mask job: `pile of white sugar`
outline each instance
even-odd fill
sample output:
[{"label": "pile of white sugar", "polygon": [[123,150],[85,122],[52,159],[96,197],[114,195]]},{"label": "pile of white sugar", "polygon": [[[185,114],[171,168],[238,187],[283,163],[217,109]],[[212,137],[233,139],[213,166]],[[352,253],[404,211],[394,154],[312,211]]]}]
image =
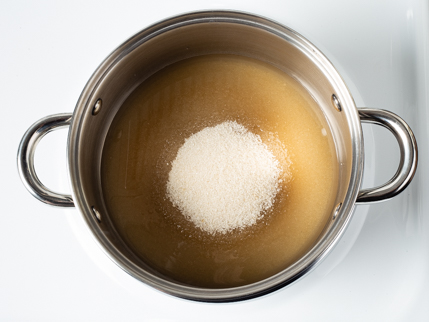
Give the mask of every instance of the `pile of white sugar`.
[{"label": "pile of white sugar", "polygon": [[255,224],[273,204],[281,182],[280,176],[282,171],[280,164],[262,141],[260,136],[249,132],[244,126],[232,121],[228,121],[213,127],[207,127],[188,138],[178,151],[176,158],[172,163],[167,184],[167,195],[171,202],[191,221],[199,228],[211,234],[220,233],[225,233],[237,228],[242,228]]}]

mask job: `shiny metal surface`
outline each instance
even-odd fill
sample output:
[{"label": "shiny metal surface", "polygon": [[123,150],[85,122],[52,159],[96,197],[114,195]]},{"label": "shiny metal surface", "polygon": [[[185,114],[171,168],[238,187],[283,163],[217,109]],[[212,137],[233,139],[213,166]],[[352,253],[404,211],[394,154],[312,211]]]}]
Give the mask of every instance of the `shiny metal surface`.
[{"label": "shiny metal surface", "polygon": [[22,181],[27,189],[34,197],[43,202],[52,206],[69,207],[75,207],[71,196],[58,193],[52,191],[48,188],[44,186],[37,176],[34,166],[34,156],[37,145],[39,142],[45,135],[54,130],[69,126],[71,122],[72,116],[71,114],[57,114],[55,115],[48,116],[38,121],[31,126],[24,135],[20,143],[18,150],[17,159],[18,170]]},{"label": "shiny metal surface", "polygon": [[[351,218],[362,180],[364,157],[361,121],[353,99],[340,75],[326,57],[312,44],[296,32],[275,22],[253,15],[229,11],[206,11],[182,15],[165,20],[149,27],[131,38],[115,50],[99,67],[88,82],[81,95],[75,110],[69,132],[68,151],[68,161],[74,201],[82,214],[87,225],[107,254],[118,266],[137,279],[159,290],[178,297],[199,301],[218,302],[239,301],[267,294],[295,281],[315,267],[330,251],[344,232]],[[221,289],[210,289],[193,287],[176,282],[160,274],[134,255],[118,235],[108,216],[101,189],[100,167],[103,144],[109,127],[120,106],[133,89],[153,73],[167,65],[189,57],[212,53],[230,53],[249,56],[272,64],[288,73],[302,84],[319,104],[320,110],[315,112],[327,121],[333,133],[339,166],[339,184],[335,204],[341,206],[327,225],[317,244],[301,259],[283,271],[265,280],[241,287]],[[103,99],[103,107],[94,118],[93,109],[99,99]],[[333,95],[341,105],[341,113],[332,107]],[[102,222],[97,214],[103,214]]]},{"label": "shiny metal surface", "polygon": [[400,117],[393,113],[388,111],[376,109],[360,108],[359,113],[362,122],[380,125],[392,132],[398,142],[400,150],[400,159],[398,169],[393,177],[385,184],[372,189],[365,189],[359,192],[356,203],[367,203],[380,201],[392,198],[403,191],[409,185],[415,174],[417,168],[418,156],[418,151],[416,139],[411,129]]}]

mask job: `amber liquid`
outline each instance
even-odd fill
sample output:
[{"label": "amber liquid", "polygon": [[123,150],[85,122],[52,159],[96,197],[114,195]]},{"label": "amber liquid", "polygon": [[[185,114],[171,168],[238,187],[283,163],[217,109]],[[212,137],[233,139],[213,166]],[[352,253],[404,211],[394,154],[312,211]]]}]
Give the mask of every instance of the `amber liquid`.
[{"label": "amber liquid", "polygon": [[[331,133],[316,103],[299,83],[283,72],[272,66],[254,59],[232,55],[208,55],[185,60],[164,68],[142,83],[126,100],[114,119],[106,139],[102,160],[102,188],[109,214],[120,236],[138,256],[152,267],[171,279],[191,285],[216,288],[238,286],[261,280],[281,271],[296,261],[315,244],[331,215],[337,190],[337,162]],[[273,206],[255,225],[228,233],[211,235],[197,228],[174,207],[166,195],[166,185],[172,162],[186,138],[208,126],[214,126],[228,120],[238,122],[262,138],[263,142],[277,154],[288,179],[284,181]],[[285,150],[279,151],[278,141]]]}]

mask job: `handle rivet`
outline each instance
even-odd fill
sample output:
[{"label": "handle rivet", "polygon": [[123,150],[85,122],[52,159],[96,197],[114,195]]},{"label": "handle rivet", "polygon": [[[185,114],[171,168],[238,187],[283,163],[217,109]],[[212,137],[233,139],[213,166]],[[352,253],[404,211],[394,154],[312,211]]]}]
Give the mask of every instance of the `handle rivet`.
[{"label": "handle rivet", "polygon": [[331,219],[335,220],[337,216],[338,215],[342,205],[342,203],[341,203],[339,204],[338,204],[334,211],[333,216],[333,218]]},{"label": "handle rivet", "polygon": [[101,215],[95,207],[92,207],[92,209],[94,216],[99,223],[101,222]]},{"label": "handle rivet", "polygon": [[342,111],[342,107],[340,102],[334,93],[333,95],[332,93],[332,98],[331,96],[332,102],[333,104],[336,109],[340,112]]},{"label": "handle rivet", "polygon": [[100,112],[102,105],[102,100],[100,99],[98,99],[94,105],[93,109],[92,110],[92,115],[96,115]]}]

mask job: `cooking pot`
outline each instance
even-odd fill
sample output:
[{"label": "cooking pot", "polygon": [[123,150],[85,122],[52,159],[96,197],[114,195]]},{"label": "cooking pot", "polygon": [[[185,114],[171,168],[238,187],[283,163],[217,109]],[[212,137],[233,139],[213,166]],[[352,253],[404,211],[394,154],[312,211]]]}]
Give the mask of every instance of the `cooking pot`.
[{"label": "cooking pot", "polygon": [[[356,204],[375,202],[391,198],[404,190],[413,178],[417,165],[417,144],[411,129],[401,118],[388,111],[367,108],[357,109],[348,88],[335,68],[317,48],[297,32],[270,20],[251,14],[227,11],[205,11],[180,15],[157,23],[136,34],[116,49],[98,68],[87,83],[72,114],[60,114],[49,116],[38,121],[25,133],[18,150],[18,169],[24,185],[38,199],[48,204],[63,207],[77,207],[91,231],[108,256],[125,271],[137,279],[155,288],[172,295],[198,301],[221,302],[244,300],[269,293],[293,282],[307,273],[328,254],[343,233],[349,222]],[[151,75],[166,66],[189,57],[216,53],[224,53],[248,56],[268,63],[286,72],[304,86],[317,103],[332,132],[338,163],[338,190],[330,218],[316,244],[300,259],[279,273],[258,282],[238,287],[214,289],[191,286],[173,280],[159,273],[134,254],[119,236],[109,217],[102,194],[100,169],[103,146],[110,124],[124,101],[135,88]],[[400,147],[399,167],[392,179],[382,186],[370,189],[360,190],[364,167],[364,148],[361,122],[368,122],[386,127],[393,133]],[[39,140],[50,131],[63,127],[69,127],[67,150],[68,154],[68,166],[73,196],[56,193],[44,186],[37,177],[34,167],[34,152]]]}]

